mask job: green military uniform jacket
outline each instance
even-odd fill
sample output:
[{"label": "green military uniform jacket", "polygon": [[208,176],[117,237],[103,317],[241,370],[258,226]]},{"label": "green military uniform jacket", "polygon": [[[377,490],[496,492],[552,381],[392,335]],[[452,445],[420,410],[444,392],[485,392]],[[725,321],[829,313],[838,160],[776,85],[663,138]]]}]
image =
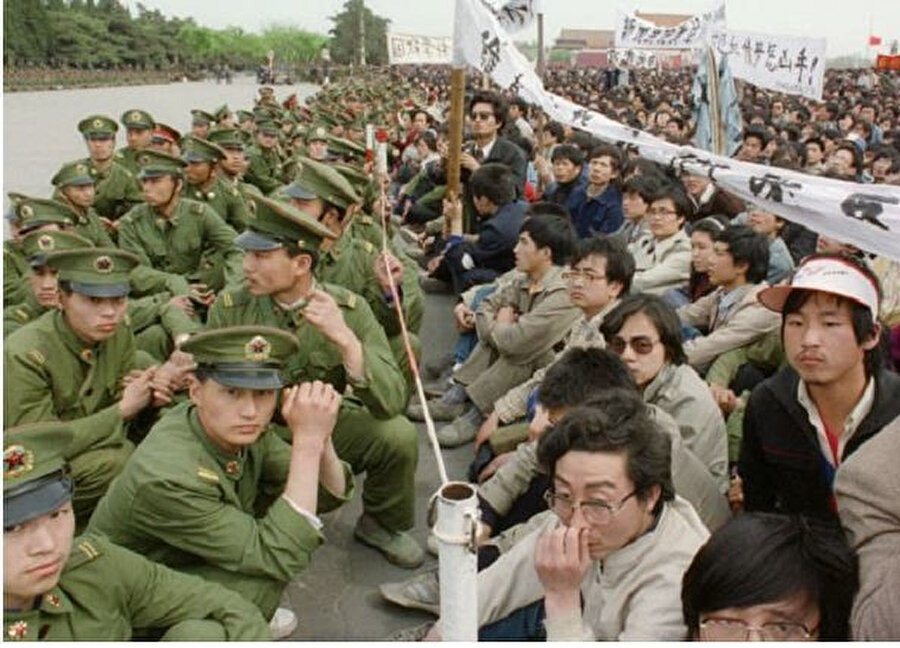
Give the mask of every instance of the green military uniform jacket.
[{"label": "green military uniform jacket", "polygon": [[39,317],[48,310],[48,309],[39,304],[33,293],[31,290],[23,303],[9,306],[4,309],[4,329],[3,331],[4,339],[23,326]]},{"label": "green military uniform jacket", "polygon": [[[265,432],[239,455],[222,452],[204,431],[192,403],[186,402],[175,407],[160,419],[130,458],[128,464],[100,502],[89,523],[90,530],[103,533],[114,542],[176,569],[210,565],[230,572],[288,582],[308,566],[312,553],[324,539],[318,530],[282,496],[291,460],[291,447],[270,430]],[[348,499],[350,492],[337,496],[319,487],[319,512],[335,508]],[[348,491],[352,489],[353,479],[348,465],[343,464]],[[267,511],[261,506],[272,502]]]},{"label": "green military uniform jacket", "polygon": [[222,217],[224,221],[238,232],[242,232],[246,228],[249,217],[248,207],[239,188],[218,176],[209,191],[204,191],[199,187],[185,184],[182,193],[184,197],[208,204]]},{"label": "green military uniform jacket", "polygon": [[119,404],[124,376],[135,367],[135,348],[133,335],[127,323],[121,322],[111,337],[92,347],[78,338],[66,322],[62,312],[55,309],[46,313],[6,338],[4,353],[4,379],[7,386],[4,390],[4,427],[49,420],[71,421],[74,439],[67,452],[68,459],[88,449],[120,445],[125,442],[124,424]]},{"label": "green military uniform jacket", "polygon": [[284,373],[289,383],[320,380],[331,384],[342,393],[348,384],[352,386],[354,394],[376,418],[387,419],[399,414],[406,405],[407,391],[404,377],[393,356],[384,332],[366,302],[353,292],[333,284],[318,284],[317,288],[324,290],[336,300],[347,325],[360,341],[364,359],[364,375],[361,380],[352,379],[346,372],[339,350],[304,319],[302,305],[290,311],[284,310],[269,296],[253,296],[245,288],[222,292],[210,310],[207,321],[207,328],[216,328],[241,325],[266,325],[292,332],[298,337],[299,349],[285,364]]},{"label": "green military uniform jacket", "polygon": [[118,150],[115,155],[115,161],[136,176],[140,169],[137,160],[138,151],[129,146],[125,146]]},{"label": "green military uniform jacket", "polygon": [[114,161],[104,172],[99,171],[90,159],[82,161],[88,165],[91,174],[96,180],[96,195],[93,206],[96,211],[100,216],[114,220],[119,218],[134,206],[143,202],[143,193],[134,173]]},{"label": "green military uniform jacket", "polygon": [[[70,205],[77,215],[72,232],[77,234],[91,241],[95,247],[116,247],[116,246],[96,211],[93,207],[89,207],[83,214],[79,208]],[[58,189],[52,195],[53,199],[66,204],[70,204]]]},{"label": "green military uniform jacket", "polygon": [[247,153],[249,160],[249,166],[245,174],[245,180],[249,183],[255,185],[266,196],[283,184],[282,162],[278,153],[274,148],[265,150],[257,146],[248,147]]},{"label": "green military uniform jacket", "polygon": [[217,264],[223,265],[225,285],[237,286],[243,281],[242,252],[233,244],[237,233],[209,206],[192,200],[180,198],[170,219],[163,218],[146,204],[137,206],[122,218],[119,224],[119,242],[121,248],[138,256],[142,264],[133,270],[130,278],[133,287],[140,295],[165,290],[177,295],[189,294],[189,283],[200,281],[217,291],[224,286],[209,283],[215,277]]},{"label": "green military uniform jacket", "polygon": [[206,621],[191,628],[198,633],[192,637],[179,635],[179,639],[212,640],[263,640],[271,638],[267,624],[257,609],[239,595],[200,578],[176,572],[119,546],[98,535],[87,535],[76,539],[58,585],[44,594],[35,608],[27,611],[4,611],[4,639],[32,641],[124,641],[132,638],[134,628],[166,628],[183,622]]},{"label": "green military uniform jacket", "polygon": [[27,280],[31,272],[30,266],[22,251],[20,244],[12,240],[5,240],[3,244],[3,256],[4,260],[3,275],[3,301],[4,307],[23,303],[31,293],[31,289]]},{"label": "green military uniform jacket", "polygon": [[[318,279],[324,282],[339,285],[363,297],[369,305],[388,337],[399,335],[401,329],[393,303],[386,298],[373,270],[373,264],[378,255],[377,249],[367,241],[345,235],[340,237],[328,251],[322,253],[315,268],[315,273]],[[421,293],[418,289],[418,279],[417,275],[404,272],[403,280],[398,284],[401,295],[403,312],[410,330],[418,332],[424,313],[424,305]]]}]

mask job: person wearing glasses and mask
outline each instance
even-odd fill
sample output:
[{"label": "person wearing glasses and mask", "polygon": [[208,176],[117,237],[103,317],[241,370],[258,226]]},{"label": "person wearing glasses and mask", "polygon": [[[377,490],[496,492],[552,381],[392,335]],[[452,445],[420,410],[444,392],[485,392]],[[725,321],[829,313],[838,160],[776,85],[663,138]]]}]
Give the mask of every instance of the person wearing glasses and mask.
[{"label": "person wearing glasses and mask", "polygon": [[858,583],[857,561],[840,529],[836,526],[809,518],[766,513],[744,513],[714,533],[697,554],[684,576],[682,591],[683,616],[688,629],[687,639],[706,641],[838,641],[850,639],[850,613]]},{"label": "person wearing glasses and mask", "polygon": [[[538,443],[538,460],[548,472],[551,485],[545,497],[553,514],[478,575],[479,640],[525,639],[570,640],[680,640],[686,635],[679,598],[682,577],[697,550],[708,539],[708,531],[691,505],[675,494],[671,474],[671,445],[668,435],[651,419],[638,395],[621,390],[614,401],[605,398],[601,409],[590,402],[569,411]],[[429,633],[431,639],[440,636],[440,622]]]},{"label": "person wearing glasses and mask", "polygon": [[631,372],[646,402],[662,409],[676,421],[687,448],[704,464],[723,496],[727,489],[728,475],[727,439],[725,421],[707,385],[688,363],[681,341],[679,320],[674,310],[663,298],[654,295],[638,294],[626,297],[605,317],[601,330],[608,348],[621,357]]},{"label": "person wearing glasses and mask", "polygon": [[669,183],[660,187],[651,197],[650,204],[645,217],[648,231],[628,247],[635,259],[636,269],[631,291],[663,295],[670,289],[679,287],[689,280],[691,267],[691,241],[683,226],[690,218],[693,208],[681,186]]}]

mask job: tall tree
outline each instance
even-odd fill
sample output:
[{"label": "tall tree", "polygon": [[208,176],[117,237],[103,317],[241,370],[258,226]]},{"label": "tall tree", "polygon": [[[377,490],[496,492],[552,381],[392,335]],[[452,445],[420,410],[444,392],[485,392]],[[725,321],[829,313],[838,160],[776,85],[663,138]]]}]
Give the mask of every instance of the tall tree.
[{"label": "tall tree", "polygon": [[359,44],[360,20],[362,16],[364,27],[365,63],[375,65],[383,65],[388,63],[388,56],[386,35],[390,20],[375,14],[365,5],[363,0],[346,0],[342,11],[330,18],[334,26],[329,32],[332,38],[328,47],[333,61],[340,64],[359,63]]}]

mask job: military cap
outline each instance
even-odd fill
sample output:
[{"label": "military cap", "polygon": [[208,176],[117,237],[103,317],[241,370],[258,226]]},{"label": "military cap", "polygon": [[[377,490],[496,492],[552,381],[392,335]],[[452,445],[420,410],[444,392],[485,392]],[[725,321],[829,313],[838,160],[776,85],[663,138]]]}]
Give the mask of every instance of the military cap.
[{"label": "military cap", "polygon": [[279,389],[286,384],[281,370],[287,359],[300,348],[294,335],[273,327],[259,326],[235,326],[204,331],[196,333],[180,344],[180,350],[192,355],[197,365],[199,374],[213,378],[216,382],[230,387],[260,390]]},{"label": "military cap", "polygon": [[235,239],[235,243],[244,250],[256,250],[261,251],[277,249],[287,246],[302,250],[317,251],[323,239],[335,239],[336,237],[331,231],[311,216],[296,208],[291,204],[270,199],[258,194],[248,193],[250,209],[248,228]]},{"label": "military cap", "polygon": [[214,116],[207,112],[200,109],[194,109],[190,111],[193,119],[192,122],[193,125],[208,125],[216,121]]},{"label": "military cap", "polygon": [[125,112],[121,117],[122,124],[128,128],[151,129],[155,126],[155,122],[150,114],[145,111],[137,109],[133,109]]},{"label": "military cap", "polygon": [[187,163],[198,162],[216,162],[226,157],[225,151],[218,145],[207,140],[188,135],[182,139],[182,157]]},{"label": "military cap", "polygon": [[228,117],[231,113],[231,112],[227,104],[223,104],[223,105],[217,108],[213,114],[216,122],[220,121],[223,119]]},{"label": "military cap", "polygon": [[343,163],[333,163],[331,166],[350,182],[351,185],[358,191],[363,190],[370,184],[371,180],[365,172],[349,164]]},{"label": "military cap", "polygon": [[342,209],[346,209],[349,205],[361,203],[361,199],[347,179],[342,176],[339,172],[327,165],[308,158],[300,158],[300,163],[295,182],[306,190],[311,192],[321,199]]},{"label": "military cap", "polygon": [[306,138],[308,133],[308,128],[305,124],[295,123],[289,135],[291,139],[299,137]]},{"label": "military cap", "polygon": [[157,122],[153,131],[151,139],[156,142],[167,141],[173,143],[177,143],[181,138],[181,133],[175,128],[163,123]]},{"label": "military cap", "polygon": [[69,205],[51,199],[30,197],[19,193],[12,192],[8,194],[15,216],[15,222],[19,222],[21,230],[26,231],[43,225],[56,224],[61,226],[72,225],[78,216]]},{"label": "military cap", "polygon": [[125,297],[130,291],[129,277],[131,270],[139,264],[138,257],[128,252],[114,248],[81,248],[79,249],[54,252],[47,255],[45,264],[58,270],[60,280],[70,282],[72,291],[94,297]]},{"label": "military cap", "polygon": [[257,128],[257,132],[268,134],[273,134],[277,135],[280,131],[281,127],[278,121],[269,119],[267,120],[260,121],[256,123]]},{"label": "military cap", "polygon": [[241,109],[236,111],[236,117],[239,122],[243,122],[248,120],[252,120],[254,116],[252,112],[245,110]]},{"label": "military cap", "polygon": [[51,253],[60,251],[93,247],[93,243],[89,240],[72,232],[64,231],[34,231],[25,236],[22,241],[22,250],[32,268],[37,268],[46,265],[46,256]]},{"label": "military cap", "polygon": [[274,88],[270,86],[261,86],[258,91],[261,96],[273,96],[275,92]]},{"label": "military cap", "polygon": [[86,136],[95,136],[100,135],[114,137],[118,130],[118,124],[112,119],[103,115],[92,115],[80,121],[78,125],[79,132]]},{"label": "military cap", "polygon": [[4,452],[3,459],[4,529],[10,528],[49,513],[71,500],[74,488],[74,484],[67,466],[64,453],[75,438],[70,423],[62,421],[48,421],[4,429],[3,437]]},{"label": "military cap", "polygon": [[275,119],[279,113],[270,106],[255,106],[252,112],[254,121],[258,122],[259,121]]},{"label": "military cap", "polygon": [[63,165],[52,178],[51,182],[54,187],[79,186],[95,184],[95,177],[91,175],[89,165],[83,160],[79,160],[74,162],[70,162]]},{"label": "military cap", "polygon": [[139,167],[139,179],[154,177],[158,177],[164,175],[172,175],[181,176],[183,167],[187,165],[182,159],[156,150],[146,149],[148,150],[141,151],[136,160]]},{"label": "military cap", "polygon": [[219,128],[209,134],[207,138],[208,141],[215,144],[224,149],[234,149],[243,150],[245,146],[240,130],[236,128]]},{"label": "military cap", "polygon": [[353,156],[365,156],[366,149],[364,145],[352,141],[346,138],[333,136],[330,135],[328,140],[329,144],[329,149],[341,154]]},{"label": "military cap", "polygon": [[326,126],[319,124],[314,126],[309,126],[307,133],[307,139],[309,142],[318,141],[329,141],[330,135]]}]

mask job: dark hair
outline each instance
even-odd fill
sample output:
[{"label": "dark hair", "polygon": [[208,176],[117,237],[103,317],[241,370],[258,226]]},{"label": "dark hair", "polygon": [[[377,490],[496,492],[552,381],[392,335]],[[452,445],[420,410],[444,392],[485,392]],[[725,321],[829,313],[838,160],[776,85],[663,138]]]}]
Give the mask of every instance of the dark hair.
[{"label": "dark hair", "polygon": [[420,141],[422,141],[430,151],[437,151],[437,139],[435,134],[431,130],[426,130],[418,135],[415,141],[417,143]]},{"label": "dark hair", "polygon": [[620,388],[636,392],[637,386],[631,373],[621,359],[612,351],[595,347],[576,347],[568,350],[548,368],[539,386],[537,400],[545,409],[571,408],[585,403],[593,397],[613,388]]},{"label": "dark hair", "polygon": [[582,152],[586,154],[592,150],[596,145],[597,141],[590,133],[575,130],[570,136],[569,143],[578,147]]},{"label": "dark hair", "polygon": [[713,243],[716,238],[727,226],[727,219],[714,215],[710,215],[699,220],[691,225],[691,235],[695,232],[700,232],[708,234]]},{"label": "dark hair", "polygon": [[523,222],[520,233],[528,233],[537,248],[549,248],[553,265],[562,265],[568,262],[571,256],[577,240],[577,235],[570,219],[553,214],[534,214]]},{"label": "dark hair", "polygon": [[301,255],[305,255],[310,257],[310,270],[313,270],[316,266],[318,261],[319,255],[318,251],[304,248],[302,249],[291,243],[286,243],[284,248],[291,259]]},{"label": "dark hair", "polygon": [[551,162],[555,162],[559,159],[567,159],[575,165],[578,166],[582,166],[584,162],[584,156],[579,148],[571,144],[559,144],[553,148],[551,156]]},{"label": "dark hair", "polygon": [[556,121],[552,121],[544,127],[544,131],[548,132],[560,143],[564,142],[565,137],[565,133],[564,128],[561,123]]},{"label": "dark hair", "polygon": [[491,105],[493,110],[494,115],[500,129],[505,125],[508,119],[507,104],[499,94],[489,91],[476,91],[469,102],[468,111],[469,115],[477,103],[486,103]]},{"label": "dark hair", "polygon": [[580,240],[571,262],[572,267],[590,256],[601,256],[605,258],[605,273],[607,283],[618,282],[622,285],[621,295],[627,294],[630,289],[635,269],[635,260],[623,241],[618,237],[599,235]]},{"label": "dark hair", "polygon": [[516,193],[515,180],[511,170],[506,165],[499,163],[488,163],[481,166],[471,174],[468,185],[473,197],[485,197],[499,207],[509,203],[515,199]]},{"label": "dark hair", "polygon": [[654,202],[658,200],[669,199],[672,201],[678,217],[685,219],[686,222],[691,219],[694,213],[694,207],[680,183],[665,182],[659,184],[656,192],[652,197],[650,203]]},{"label": "dark hair", "polygon": [[863,168],[863,153],[852,141],[845,139],[837,141],[832,151],[832,154],[840,150],[845,150],[849,152],[853,158],[854,172],[855,176],[858,178],[862,172]]},{"label": "dark hair", "polygon": [[660,182],[656,176],[634,175],[623,183],[622,193],[630,193],[637,194],[648,205],[659,188]]},{"label": "dark hair", "polygon": [[835,523],[801,517],[770,513],[752,512],[738,515],[714,533],[696,555],[684,575],[682,585],[682,608],[689,639],[699,635],[700,616],[728,608],[739,608],[775,602],[798,593],[805,593],[816,603],[820,613],[819,640],[845,640],[850,638],[849,618],[858,583],[857,560],[841,530]]},{"label": "dark hair", "polygon": [[514,96],[507,102],[511,106],[516,106],[523,114],[527,113],[529,105],[522,97],[518,96]]},{"label": "dark hair", "polygon": [[674,499],[675,493],[671,475],[671,439],[650,416],[648,408],[637,391],[626,389],[608,389],[582,405],[571,410],[557,423],[543,435],[538,444],[537,459],[553,481],[557,462],[570,451],[624,453],[626,457],[626,474],[633,483],[636,497],[645,502],[654,486],[660,487],[660,495],[653,512],[657,514],[662,510],[663,503]]},{"label": "dark hair", "polygon": [[756,232],[747,225],[734,224],[728,226],[717,234],[714,241],[727,244],[734,264],[747,263],[746,278],[749,283],[759,283],[765,280],[768,273],[769,255],[769,243],[765,236]]},{"label": "dark hair", "polygon": [[681,365],[688,361],[682,345],[681,330],[681,322],[673,307],[661,297],[645,293],[638,293],[626,297],[604,317],[600,330],[607,343],[620,331],[628,318],[637,313],[642,313],[652,322],[660,337],[660,341],[665,348],[667,361],[675,365]]},{"label": "dark hair", "polygon": [[768,144],[769,138],[766,132],[762,129],[752,126],[747,128],[746,128],[743,134],[742,141],[744,141],[748,138],[753,137],[759,139],[762,149]]},{"label": "dark hair", "polygon": [[621,171],[622,163],[622,153],[617,147],[607,144],[601,144],[592,148],[586,158],[589,163],[593,159],[605,156],[610,158],[616,171]]},{"label": "dark hair", "polygon": [[[833,294],[834,299],[839,303],[844,302],[848,304],[851,312],[851,321],[856,341],[860,345],[874,337],[876,332],[875,324],[878,313],[873,313],[864,305],[848,298]],[[874,284],[880,304],[882,296],[882,291],[880,283],[877,277],[865,262],[853,256],[845,254],[823,253],[816,253],[806,257],[806,260],[826,258],[835,259],[845,262],[853,266],[865,275]],[[804,290],[792,290],[788,296],[782,308],[782,327],[781,331],[783,340],[786,316],[798,312],[812,295],[816,291]],[[873,348],[866,351],[864,355],[864,366],[866,377],[870,378],[880,371],[884,365],[884,356],[881,344],[876,344]]]},{"label": "dark hair", "polygon": [[567,209],[562,205],[546,201],[539,201],[530,204],[526,212],[529,217],[541,215],[549,215],[565,219],[569,219],[570,215]]}]

